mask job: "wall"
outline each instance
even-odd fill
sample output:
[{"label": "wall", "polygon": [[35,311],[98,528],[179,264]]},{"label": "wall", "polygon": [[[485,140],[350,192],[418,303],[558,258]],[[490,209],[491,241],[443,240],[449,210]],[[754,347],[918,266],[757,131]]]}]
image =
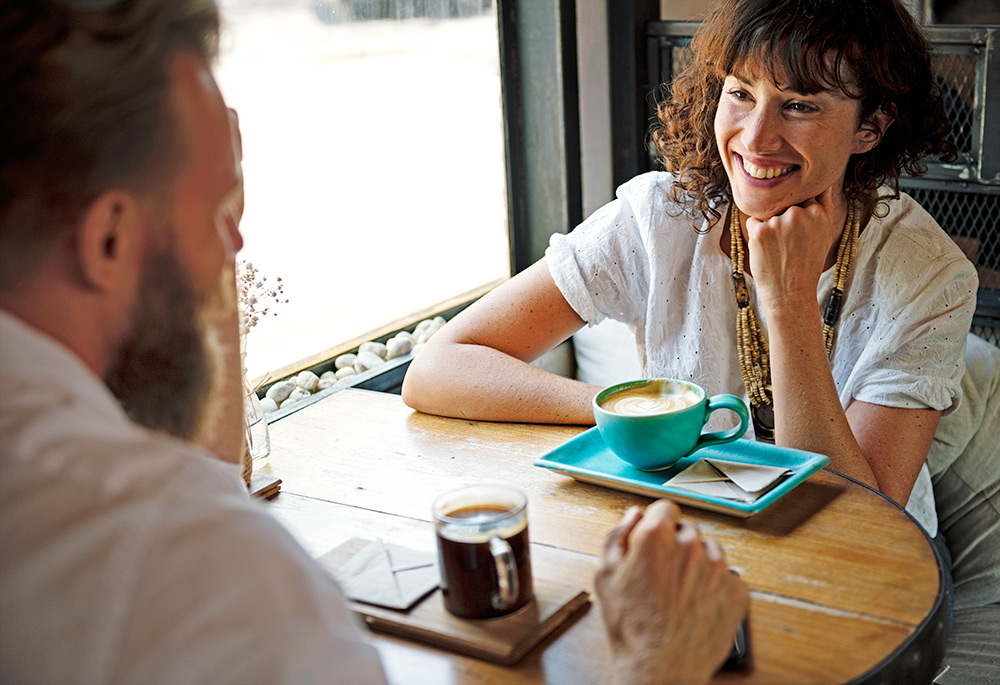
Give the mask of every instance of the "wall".
[{"label": "wall", "polygon": [[580,108],[581,170],[583,217],[588,216],[613,198],[611,166],[611,129],[608,36],[606,0],[576,0],[579,104]]}]

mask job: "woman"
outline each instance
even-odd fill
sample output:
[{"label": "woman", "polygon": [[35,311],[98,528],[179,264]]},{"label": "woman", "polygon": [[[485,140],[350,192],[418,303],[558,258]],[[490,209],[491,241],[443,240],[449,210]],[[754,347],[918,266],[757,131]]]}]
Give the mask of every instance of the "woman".
[{"label": "woman", "polygon": [[647,376],[689,378],[713,393],[747,394],[753,407],[755,433],[784,445],[828,454],[833,469],[871,486],[910,509],[933,537],[937,527],[925,458],[940,416],[959,403],[965,339],[974,309],[977,284],[974,268],[925,211],[897,189],[900,172],[920,173],[922,155],[949,155],[948,123],[934,88],[927,48],[917,26],[896,0],[728,0],[712,16],[693,41],[693,64],[674,84],[653,139],[667,171],[642,175],[621,186],[614,200],[568,235],[554,235],[545,258],[475,304],[440,331],[412,364],[403,387],[404,401],[420,411],[490,420],[592,423],[591,400],[598,388],[547,374],[527,364],[581,327],[611,317],[631,326]]}]

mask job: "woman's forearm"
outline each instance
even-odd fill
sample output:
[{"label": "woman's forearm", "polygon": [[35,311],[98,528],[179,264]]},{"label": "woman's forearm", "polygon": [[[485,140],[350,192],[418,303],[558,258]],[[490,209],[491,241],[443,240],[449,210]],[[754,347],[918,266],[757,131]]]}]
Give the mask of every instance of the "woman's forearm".
[{"label": "woman's forearm", "polygon": [[590,424],[594,422],[590,401],[600,388],[542,371],[529,363],[571,336],[584,323],[567,302],[555,284],[543,259],[489,293],[457,316],[433,336],[410,364],[403,386],[403,400],[411,407],[427,413],[483,420],[547,423]]},{"label": "woman's forearm", "polygon": [[403,400],[410,407],[426,413],[480,420],[591,425],[594,421],[591,402],[600,388],[547,372],[497,350],[481,345],[432,340],[420,352],[409,368],[403,384]]},{"label": "woman's forearm", "polygon": [[830,457],[832,469],[876,488],[880,486],[875,474],[858,445],[839,399],[826,353],[818,304],[813,302],[767,313],[774,402],[776,444],[822,453]]}]

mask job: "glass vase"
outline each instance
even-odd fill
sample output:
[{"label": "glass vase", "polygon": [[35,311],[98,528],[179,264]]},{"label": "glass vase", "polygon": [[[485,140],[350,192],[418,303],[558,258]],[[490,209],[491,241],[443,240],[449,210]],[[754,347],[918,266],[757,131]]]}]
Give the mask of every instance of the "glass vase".
[{"label": "glass vase", "polygon": [[270,453],[270,444],[268,426],[260,401],[244,372],[243,384],[245,393],[244,406],[245,430],[246,447],[252,464],[252,471],[255,471],[267,464]]}]

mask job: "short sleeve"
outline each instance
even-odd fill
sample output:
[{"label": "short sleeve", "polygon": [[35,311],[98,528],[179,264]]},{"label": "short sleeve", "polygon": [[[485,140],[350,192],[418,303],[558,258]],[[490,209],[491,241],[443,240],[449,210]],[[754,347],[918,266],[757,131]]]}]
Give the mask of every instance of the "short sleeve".
[{"label": "short sleeve", "polygon": [[876,277],[878,297],[872,301],[877,314],[873,317],[868,341],[858,365],[853,394],[855,399],[879,405],[906,408],[930,408],[951,412],[961,400],[961,381],[964,371],[965,344],[976,302],[977,278],[974,267],[956,250],[934,251],[927,243],[908,238],[908,249],[891,253],[902,255],[879,264]]},{"label": "short sleeve", "polygon": [[556,234],[552,236],[546,255],[548,266],[554,281],[574,311],[591,326],[607,318],[633,324],[643,316],[648,290],[648,258],[634,213],[626,200],[619,198],[598,210],[569,234]]}]

